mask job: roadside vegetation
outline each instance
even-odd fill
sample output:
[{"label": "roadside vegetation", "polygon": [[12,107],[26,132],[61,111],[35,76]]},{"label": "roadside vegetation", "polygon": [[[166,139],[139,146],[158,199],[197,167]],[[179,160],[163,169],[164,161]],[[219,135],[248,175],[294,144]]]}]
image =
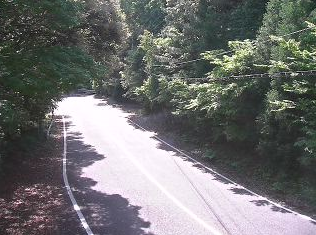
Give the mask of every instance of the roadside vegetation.
[{"label": "roadside vegetation", "polygon": [[[79,87],[93,87],[98,94],[111,96],[117,99],[131,99],[141,103],[146,114],[165,112],[175,129],[180,130],[190,139],[210,148],[207,153],[211,161],[221,161],[233,167],[253,172],[267,183],[272,190],[283,195],[289,195],[316,207],[316,3],[311,0],[223,0],[219,1],[203,0],[124,0],[100,1],[86,0],[78,1],[64,0],[46,1],[5,0],[0,3],[0,37],[0,148],[34,128],[42,128],[45,115],[53,109],[63,94]],[[225,154],[215,154],[222,149],[231,149]],[[219,159],[221,155],[225,155],[224,159]]]},{"label": "roadside vegetation", "polygon": [[47,114],[53,110],[63,94],[79,87],[90,87],[111,70],[106,64],[108,56],[115,54],[116,48],[122,37],[120,36],[122,29],[114,6],[111,2],[101,3],[92,0],[82,1],[55,0],[51,1],[47,0],[39,1],[13,0],[15,1],[3,0],[0,4],[0,127],[0,150],[4,149],[6,145],[23,136],[27,136],[35,129],[39,129],[40,134],[44,128],[44,120]]},{"label": "roadside vegetation", "polygon": [[[314,1],[306,0],[280,0],[260,1],[254,0],[234,1],[230,0],[214,1],[161,1],[157,0],[139,1],[123,0],[121,6],[130,33],[127,53],[121,58],[125,65],[121,73],[120,83],[126,91],[125,96],[141,102],[146,113],[164,112],[170,114],[172,125],[186,133],[187,138],[199,143],[209,144],[210,149],[207,153],[212,161],[225,162],[228,166],[241,170],[240,175],[248,175],[247,171],[252,172],[253,176],[265,181],[270,190],[280,195],[293,197],[316,207],[316,88],[315,84],[316,54],[316,5]],[[226,149],[231,149],[217,156],[213,149],[222,152]]]}]

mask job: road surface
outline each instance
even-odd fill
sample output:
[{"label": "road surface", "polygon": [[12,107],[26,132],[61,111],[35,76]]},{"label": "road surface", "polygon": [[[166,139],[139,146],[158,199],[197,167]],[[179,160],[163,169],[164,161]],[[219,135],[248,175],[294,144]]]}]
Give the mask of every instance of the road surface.
[{"label": "road surface", "polygon": [[57,113],[65,116],[67,135],[67,166],[69,177],[69,182],[75,197],[88,224],[94,234],[121,235],[227,235],[276,235],[280,234],[293,235],[316,235],[316,223],[272,204],[264,198],[253,194],[241,187],[226,180],[195,163],[156,139],[154,133],[141,129],[129,121],[129,113],[118,107],[108,104],[106,100],[97,99],[91,96],[65,98],[60,104]]}]

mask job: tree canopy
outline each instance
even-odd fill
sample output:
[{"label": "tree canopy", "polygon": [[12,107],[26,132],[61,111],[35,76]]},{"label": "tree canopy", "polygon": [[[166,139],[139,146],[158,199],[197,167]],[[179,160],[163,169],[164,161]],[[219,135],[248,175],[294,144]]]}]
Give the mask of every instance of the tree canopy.
[{"label": "tree canopy", "polygon": [[104,59],[115,50],[115,44],[119,43],[121,30],[110,3],[95,3],[95,1],[73,1],[63,0],[45,1],[5,0],[0,3],[0,96],[0,138],[11,139],[20,135],[29,128],[40,125],[47,112],[52,109],[63,94],[81,85],[88,86],[93,81],[97,81],[109,71]]},{"label": "tree canopy", "polygon": [[[196,134],[213,143],[222,142],[255,152],[264,160],[267,171],[278,180],[296,180],[300,192],[305,190],[306,185],[311,185],[315,183],[311,178],[315,177],[316,155],[316,145],[315,106],[316,102],[315,69],[316,3],[310,0],[282,0],[258,1],[252,0],[230,1],[210,1],[206,0],[192,1],[174,0],[160,3],[159,10],[164,13],[159,20],[161,25],[158,32],[141,21],[136,24],[141,26],[136,31],[131,27],[133,34],[132,46],[129,47],[122,72],[121,83],[127,91],[127,96],[140,101],[148,112],[155,112],[161,110],[169,110],[175,118],[184,122],[187,128],[193,130]],[[139,19],[132,14],[126,4],[122,11],[128,17]],[[136,8],[145,15],[146,8]],[[126,1],[133,5],[143,1]],[[312,194],[309,192],[309,201],[316,193]],[[309,175],[308,181],[303,175]],[[303,190],[300,185],[305,185]]]},{"label": "tree canopy", "polygon": [[[166,111],[207,142],[232,145],[248,150],[263,159],[265,169],[276,178],[282,180],[294,180],[298,188],[315,185],[316,165],[316,92],[315,80],[316,60],[316,2],[311,0],[114,0],[57,0],[49,1],[3,0],[0,4],[0,140],[9,140],[18,136],[32,127],[41,125],[41,121],[60,99],[61,95],[79,86],[91,86],[100,94],[136,100],[141,103],[147,112]],[[316,190],[308,192],[310,201],[316,198]]]}]

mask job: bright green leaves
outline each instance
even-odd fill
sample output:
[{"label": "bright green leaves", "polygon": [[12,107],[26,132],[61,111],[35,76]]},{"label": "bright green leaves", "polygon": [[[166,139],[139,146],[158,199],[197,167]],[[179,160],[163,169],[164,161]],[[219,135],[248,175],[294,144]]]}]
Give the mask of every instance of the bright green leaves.
[{"label": "bright green leaves", "polygon": [[209,60],[212,65],[213,63],[216,67],[209,75],[216,78],[221,77],[232,75],[246,74],[252,72],[255,62],[255,47],[253,42],[249,40],[243,41],[233,41],[229,42],[229,49],[231,50],[232,56],[223,55],[222,58],[218,58],[217,54],[222,54],[217,51],[211,52],[213,51],[202,53],[203,59]]},{"label": "bright green leaves", "polygon": [[155,60],[154,56],[155,54],[155,44],[153,34],[146,30],[145,30],[143,35],[140,36],[140,43],[139,48],[141,48],[145,53],[144,60],[146,63],[146,71],[149,76],[151,75],[153,71],[152,71]]},{"label": "bright green leaves", "polygon": [[[1,26],[0,33],[0,109],[1,116],[0,127],[0,136],[5,138],[13,138],[20,135],[26,129],[39,126],[46,113],[54,107],[62,94],[74,89],[79,86],[90,86],[91,80],[105,76],[105,67],[100,61],[96,62],[96,58],[100,58],[100,54],[93,54],[95,48],[100,49],[98,42],[102,41],[102,44],[111,45],[114,41],[118,40],[113,29],[110,38],[104,29],[110,28],[105,22],[111,21],[105,13],[106,8],[102,9],[103,16],[97,8],[91,9],[87,1],[64,0],[46,1],[30,1],[20,0],[12,1],[6,0],[1,2],[0,19]],[[97,23],[102,24],[101,30],[97,30]],[[90,38],[93,42],[89,43]]]},{"label": "bright green leaves", "polygon": [[[1,85],[5,92],[0,95],[0,99],[6,105],[1,107],[3,114],[8,113],[8,106],[18,107],[17,108],[12,110],[13,114],[10,122],[19,123],[19,125],[24,126],[19,118],[35,122],[44,117],[46,112],[58,101],[62,93],[74,88],[78,84],[82,84],[89,83],[89,79],[95,75],[94,62],[90,57],[77,48],[71,47],[51,47],[47,48],[41,48],[15,53],[8,54],[1,62],[1,68],[5,68],[8,72],[1,77]],[[15,109],[18,113],[14,113]]]},{"label": "bright green leaves", "polygon": [[[304,181],[315,178],[316,154],[316,85],[314,72],[309,74],[300,71],[316,70],[316,3],[311,0],[253,0],[235,1],[231,0],[213,1],[176,0],[168,1],[138,1],[122,0],[121,5],[126,18],[130,33],[124,69],[121,73],[123,86],[127,89],[129,96],[142,102],[147,111],[168,110],[190,131],[194,132],[208,141],[228,142],[239,148],[257,152],[272,175],[285,181],[291,178]],[[211,81],[200,85],[199,77],[207,76]],[[312,172],[311,176],[303,176],[302,172]],[[274,188],[282,188],[277,183]]]}]

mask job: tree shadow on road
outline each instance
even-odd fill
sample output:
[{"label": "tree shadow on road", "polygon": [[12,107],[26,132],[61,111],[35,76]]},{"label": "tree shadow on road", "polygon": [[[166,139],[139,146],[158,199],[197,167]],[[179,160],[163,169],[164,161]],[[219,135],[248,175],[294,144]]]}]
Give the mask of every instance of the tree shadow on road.
[{"label": "tree shadow on road", "polygon": [[[174,146],[186,146],[176,139],[171,137],[171,138],[165,136],[165,130],[173,126],[172,122],[170,125],[169,116],[163,113],[162,114],[148,115],[150,116],[137,115],[139,112],[140,106],[135,104],[128,105],[122,104],[116,102],[111,99],[103,99],[97,106],[110,106],[114,108],[118,109],[129,114],[127,122],[136,129],[147,132],[139,126],[145,127],[148,131],[153,132],[158,132],[152,138],[158,137],[163,139],[167,142]],[[257,197],[257,195],[252,193],[248,190],[244,189],[221,175],[209,169],[204,166],[210,164],[204,159],[199,157],[199,153],[197,156],[191,154],[191,150],[192,146],[186,147],[187,151],[181,149],[182,152],[186,153],[196,159],[202,163],[199,163],[183,154],[181,154],[171,147],[159,141],[156,147],[162,150],[167,151],[172,153],[173,157],[181,158],[182,160],[190,162],[192,166],[197,168],[201,171],[206,174],[211,174],[214,180],[222,183],[226,185],[232,186],[230,189],[234,194],[248,196],[252,196]],[[270,206],[270,209],[275,212],[286,213],[291,213],[291,212],[265,200],[251,200],[249,201],[257,206]],[[316,224],[315,222],[311,221],[314,224]],[[265,201],[264,203],[261,201]]]},{"label": "tree shadow on road", "polygon": [[[197,162],[186,156],[177,152],[172,148],[164,143],[161,142],[158,144],[158,148],[167,151],[172,152],[173,157],[177,157],[180,158],[185,161],[192,163],[192,166],[197,168],[201,171],[206,174],[211,174],[213,178],[213,180],[220,182],[226,185],[230,185],[232,186],[229,190],[233,192],[234,194],[241,195],[257,197],[257,195],[246,189],[237,185],[223,176],[205,167],[205,165]],[[250,200],[251,203],[253,203],[257,206],[268,206],[270,207],[272,211],[276,212],[285,213],[292,213],[292,212],[276,205],[266,200]]]},{"label": "tree shadow on road", "polygon": [[232,187],[234,188],[229,189],[236,194],[243,195],[253,196],[253,194],[247,190],[243,188],[237,187]]},{"label": "tree shadow on road", "polygon": [[[97,182],[82,175],[84,168],[90,166],[96,162],[106,158],[106,156],[97,153],[94,147],[85,143],[80,132],[67,132],[67,174],[71,188],[81,210],[94,234],[121,235],[153,235],[153,234],[145,231],[150,227],[150,222],[144,220],[139,216],[140,206],[131,205],[127,199],[117,194],[108,194],[92,189],[97,183]],[[72,125],[68,121],[67,126]],[[58,125],[62,126],[61,121]]]},{"label": "tree shadow on road", "polygon": [[141,105],[131,100],[128,100],[116,101],[112,98],[98,97],[98,96],[95,98],[99,100],[99,103],[95,105],[100,106],[110,106],[121,110],[132,115],[136,113],[134,112],[138,112],[141,111]]},{"label": "tree shadow on road", "polygon": [[292,213],[292,212],[281,207],[279,207],[273,204],[267,200],[261,199],[259,200],[252,200],[251,202],[255,204],[257,206],[270,206],[272,211],[284,213]]},{"label": "tree shadow on road", "polygon": [[[179,158],[183,160],[191,163],[193,167],[197,168],[203,173],[212,175],[213,179],[214,180],[229,186],[233,186],[229,190],[238,195],[248,196],[256,198],[259,197],[250,191],[234,183],[225,177],[211,170],[204,166],[208,164],[204,162],[203,159],[199,159],[196,161],[191,158],[185,155],[187,154],[190,155],[190,153],[186,153],[186,151],[182,149],[179,149],[186,154],[183,154],[180,153],[173,148],[162,142],[157,139],[159,143],[157,144],[157,148],[162,150],[167,151],[172,153],[172,157]],[[248,201],[258,206],[269,206],[273,212],[286,213],[292,213],[292,212],[276,205],[266,200],[252,200]],[[129,121],[130,125],[131,125],[136,129],[143,131],[145,131],[133,122]],[[157,137],[162,138],[158,133],[153,138]],[[170,142],[174,147],[178,144]],[[194,159],[196,158],[193,156]],[[169,141],[167,140],[169,144]]]}]

